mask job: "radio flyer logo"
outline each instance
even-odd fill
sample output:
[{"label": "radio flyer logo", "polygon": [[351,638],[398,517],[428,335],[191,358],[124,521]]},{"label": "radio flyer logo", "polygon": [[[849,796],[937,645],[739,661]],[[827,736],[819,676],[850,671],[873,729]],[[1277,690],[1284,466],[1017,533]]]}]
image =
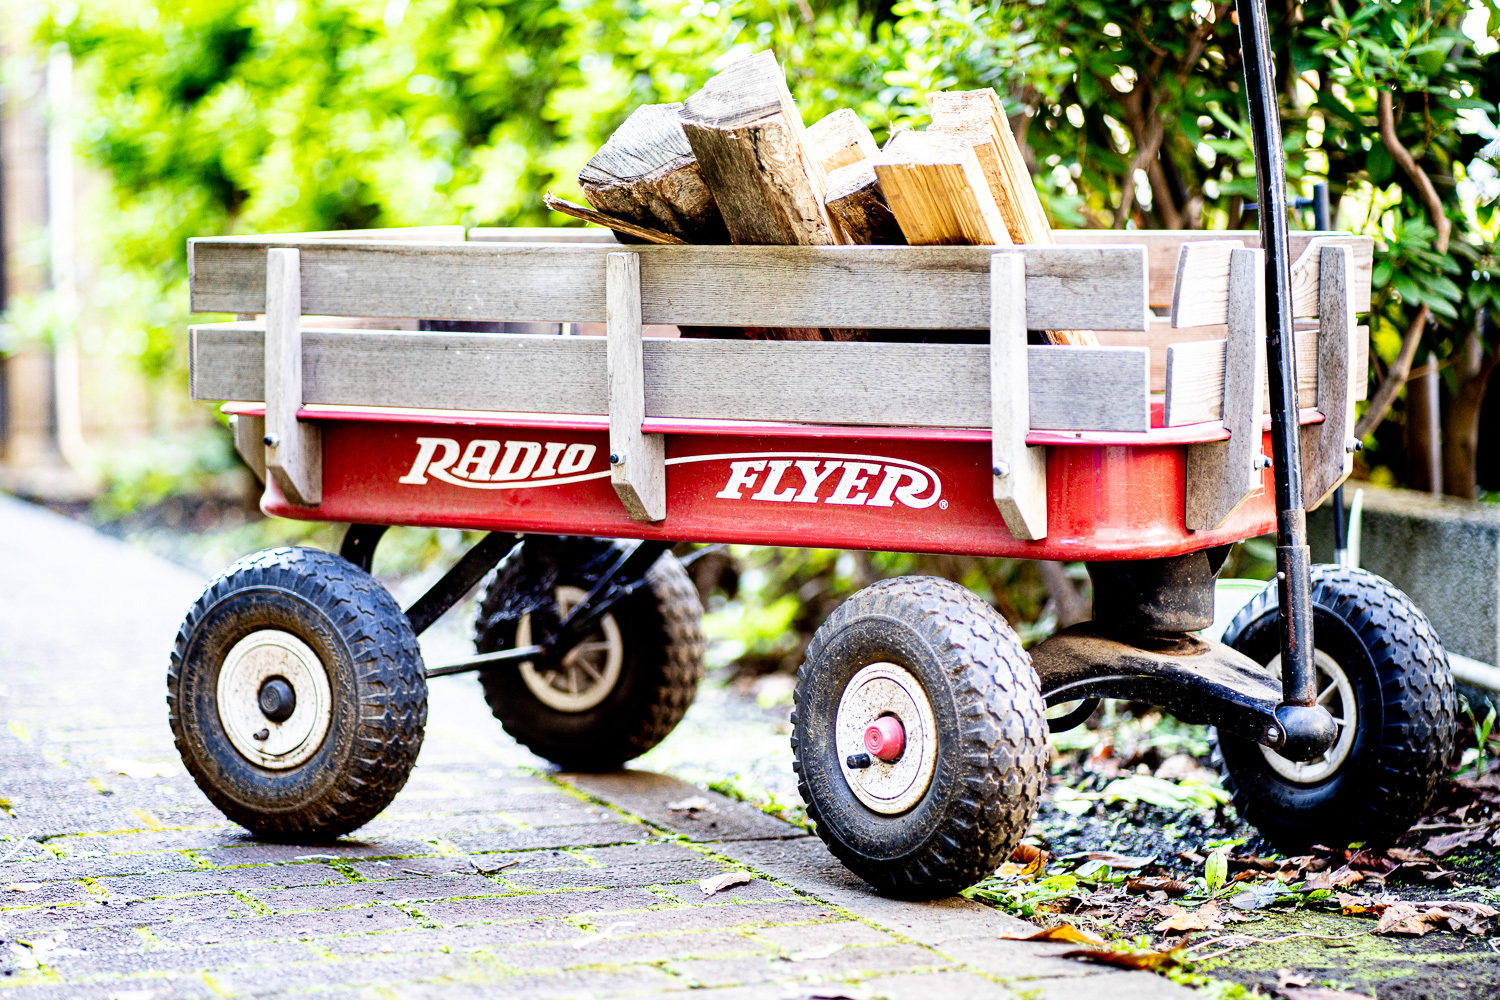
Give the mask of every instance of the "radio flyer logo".
[{"label": "radio flyer logo", "polygon": [[[728,467],[715,499],[727,501],[881,507],[903,506],[920,511],[939,504],[943,509],[941,477],[931,468],[915,462],[883,456],[792,452],[758,452],[683,456],[666,459],[666,466],[724,462]],[[596,445],[579,443],[473,439],[465,446],[450,438],[418,437],[416,459],[399,483],[420,486],[432,479],[470,489],[499,490],[561,485],[609,477],[610,469],[590,469],[598,452]]]}]

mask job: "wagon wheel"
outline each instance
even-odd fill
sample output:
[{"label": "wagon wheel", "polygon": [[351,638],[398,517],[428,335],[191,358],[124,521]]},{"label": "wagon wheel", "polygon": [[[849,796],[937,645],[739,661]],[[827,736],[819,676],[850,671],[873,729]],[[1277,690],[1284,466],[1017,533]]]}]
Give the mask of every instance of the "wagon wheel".
[{"label": "wagon wheel", "polygon": [[[1338,735],[1329,750],[1311,761],[1297,763],[1251,741],[1217,733],[1215,756],[1239,814],[1278,846],[1300,850],[1315,842],[1338,845],[1359,841],[1388,845],[1425,814],[1453,748],[1456,698],[1446,655],[1425,616],[1405,595],[1383,579],[1366,571],[1327,565],[1314,567],[1311,575],[1318,700],[1333,715]],[[1280,674],[1278,588],[1274,580],[1230,622],[1223,641]]]},{"label": "wagon wheel", "polygon": [[421,746],[426,716],[426,681],[416,638],[401,608],[373,577],[339,556],[306,548],[275,548],[242,558],[211,583],[189,612],[174,644],[168,678],[170,721],[183,762],[203,792],[230,819],[265,837],[334,838],[361,826],[387,806],[406,781]]},{"label": "wagon wheel", "polygon": [[[697,593],[680,563],[668,552],[646,574],[645,585],[613,606],[583,640],[551,662],[525,661],[513,668],[487,670],[480,675],[486,700],[507,732],[534,752],[568,770],[609,772],[651,749],[669,734],[689,708],[702,675],[702,610]],[[523,556],[518,550],[502,560],[485,584],[474,627],[476,647],[480,654],[530,644],[544,615],[554,624],[583,598],[618,551],[608,540],[563,539],[558,575],[549,592],[536,595],[517,594],[525,585]]]},{"label": "wagon wheel", "polygon": [[994,609],[957,584],[929,577],[907,577],[874,584],[843,603],[813,637],[797,679],[793,743],[800,790],[820,836],[847,867],[885,894],[926,899],[949,894],[989,874],[1007,856],[1029,825],[1046,778],[1047,728],[1038,680],[1017,635]]}]

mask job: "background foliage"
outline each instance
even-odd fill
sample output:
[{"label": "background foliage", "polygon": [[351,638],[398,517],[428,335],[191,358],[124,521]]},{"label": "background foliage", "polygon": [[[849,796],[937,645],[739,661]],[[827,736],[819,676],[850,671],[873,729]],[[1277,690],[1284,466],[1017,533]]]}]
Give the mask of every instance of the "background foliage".
[{"label": "background foliage", "polygon": [[[193,235],[429,224],[567,225],[540,206],[544,190],[577,197],[576,170],[634,107],[684,97],[733,57],[769,46],[780,56],[807,121],[853,106],[881,139],[895,128],[923,126],[929,92],[992,85],[1003,97],[1057,226],[1226,229],[1256,223],[1243,207],[1256,191],[1242,104],[1242,72],[1231,3],[1175,0],[566,0],[48,0],[34,28],[39,45],[65,44],[74,54],[89,98],[81,146],[112,182],[111,210],[96,219],[132,359],[174,399],[184,396],[185,239]],[[1393,419],[1370,433],[1362,473],[1387,481],[1409,481],[1400,388],[1418,355],[1437,353],[1446,387],[1446,488],[1472,497],[1484,390],[1497,363],[1500,331],[1482,312],[1500,309],[1496,169],[1476,156],[1500,122],[1500,0],[1380,0],[1365,2],[1271,0],[1290,187],[1297,195],[1326,180],[1336,205],[1336,226],[1376,237],[1371,425],[1391,402]],[[807,555],[757,577],[791,593],[817,582],[825,596],[865,578],[913,567],[898,557],[867,557],[845,574],[837,554]],[[177,448],[194,475],[138,484],[140,461],[116,469],[115,507],[193,486],[231,460],[227,448]],[[951,566],[1031,622],[1043,614],[1040,584],[1029,570]],[[805,598],[780,626],[802,631],[817,601]],[[1381,134],[1381,94],[1391,95],[1390,135]],[[22,328],[28,307],[20,302],[11,317]]]}]

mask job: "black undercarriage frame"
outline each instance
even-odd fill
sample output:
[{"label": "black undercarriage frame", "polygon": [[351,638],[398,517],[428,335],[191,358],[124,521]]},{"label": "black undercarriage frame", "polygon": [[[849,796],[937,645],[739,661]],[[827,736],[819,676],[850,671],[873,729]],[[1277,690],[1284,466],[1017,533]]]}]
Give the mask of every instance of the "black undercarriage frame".
[{"label": "black undercarriage frame", "polygon": [[[1259,191],[1259,217],[1268,295],[1268,368],[1277,523],[1277,580],[1279,588],[1281,679],[1230,647],[1193,636],[1213,620],[1213,582],[1225,553],[1214,549],[1169,559],[1089,566],[1096,583],[1095,620],[1060,631],[1030,651],[1049,706],[1078,700],[1078,708],[1050,723],[1056,732],[1085,722],[1102,697],[1137,700],[1159,705],[1186,721],[1206,723],[1272,748],[1294,760],[1311,760],[1331,746],[1337,733],[1330,714],[1316,703],[1308,548],[1302,483],[1292,319],[1285,172],[1265,0],[1236,0]],[[531,645],[490,653],[428,671],[429,677],[504,668],[522,660],[546,661],[561,656],[584,638],[613,605],[639,588],[668,542],[624,542],[582,601],[560,617],[544,615]],[[509,552],[518,552],[531,593],[518,595],[520,600],[548,601],[558,573],[558,551],[546,536],[518,536],[496,533],[483,539],[405,613],[418,634],[472,590]],[[351,525],[340,554],[368,571],[384,526]]]}]

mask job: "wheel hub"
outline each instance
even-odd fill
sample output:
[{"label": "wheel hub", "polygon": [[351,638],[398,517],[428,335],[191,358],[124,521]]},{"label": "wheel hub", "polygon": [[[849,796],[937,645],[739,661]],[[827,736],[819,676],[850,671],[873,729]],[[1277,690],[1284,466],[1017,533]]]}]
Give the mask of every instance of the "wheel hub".
[{"label": "wheel hub", "polygon": [[302,640],[285,631],[270,629],[253,632],[234,645],[220,668],[216,691],[218,713],[224,730],[234,748],[250,762],[272,770],[286,770],[309,760],[322,744],[332,721],[332,699],[327,670],[312,649]]},{"label": "wheel hub", "polygon": [[[935,723],[930,701],[914,674],[893,663],[874,663],[859,670],[846,686],[838,705],[835,724],[836,751],[846,782],[860,802],[877,813],[894,816],[911,808],[921,799],[930,785],[936,767],[937,751]],[[868,755],[868,767],[850,766],[851,757],[862,763],[861,755]]]},{"label": "wheel hub", "polygon": [[[613,614],[607,613],[600,618],[595,631],[556,661],[539,665],[533,661],[523,661],[519,666],[520,675],[529,690],[546,706],[560,712],[576,713],[589,710],[602,703],[619,681],[624,659],[624,643],[619,625]],[[555,596],[559,615],[563,616],[586,597],[586,590],[564,584],[556,589]],[[518,647],[532,644],[531,615],[527,614],[518,621],[515,643]]]},{"label": "wheel hub", "polygon": [[[1324,651],[1314,649],[1314,659],[1318,689],[1317,704],[1327,709],[1333,718],[1337,734],[1332,746],[1323,754],[1305,762],[1293,761],[1264,746],[1261,750],[1268,764],[1276,774],[1290,782],[1307,785],[1316,784],[1329,778],[1339,770],[1349,757],[1358,727],[1358,711],[1352,684],[1342,666]],[[1281,658],[1278,654],[1266,666],[1275,676],[1280,674]]]}]

